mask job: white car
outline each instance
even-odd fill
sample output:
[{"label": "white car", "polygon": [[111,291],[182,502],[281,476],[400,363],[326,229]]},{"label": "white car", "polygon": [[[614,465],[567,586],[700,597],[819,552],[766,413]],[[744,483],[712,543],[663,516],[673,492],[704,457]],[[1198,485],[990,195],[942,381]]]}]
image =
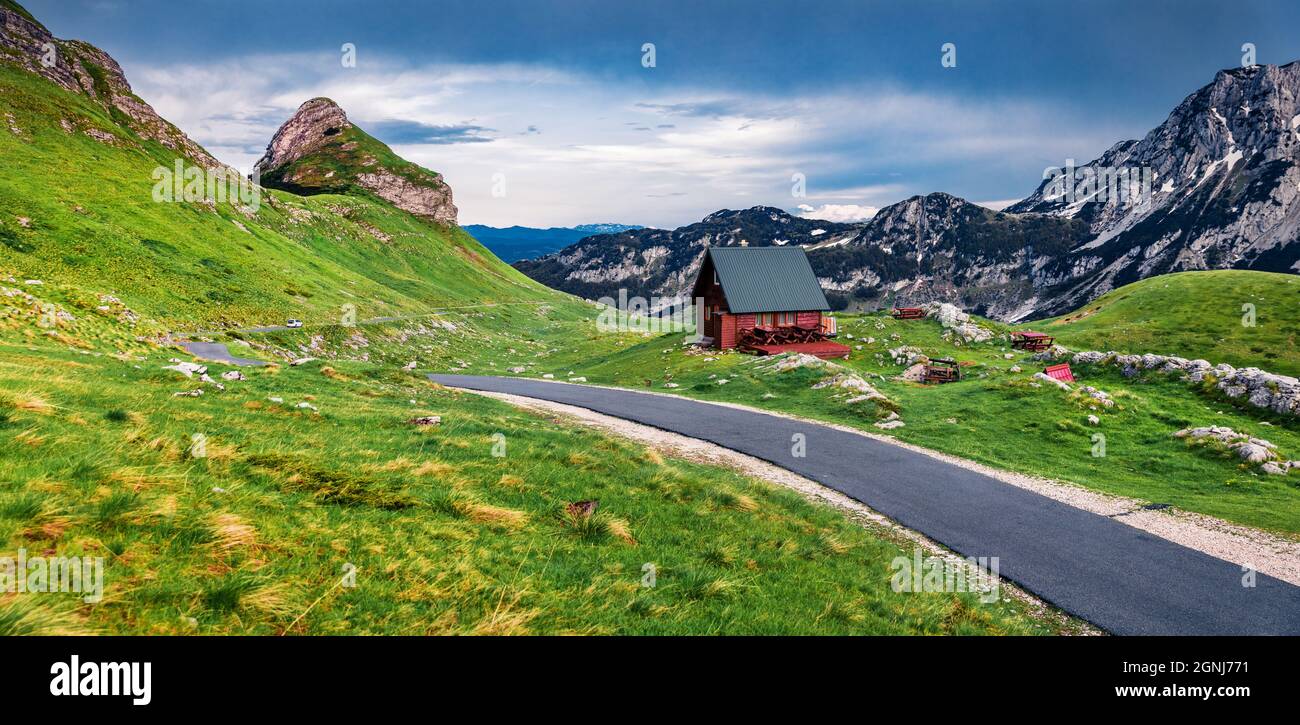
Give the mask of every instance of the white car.
[{"label": "white car", "polygon": [[287,321],[286,326],[288,328],[294,329],[303,327],[303,321],[296,319],[291,319]]}]

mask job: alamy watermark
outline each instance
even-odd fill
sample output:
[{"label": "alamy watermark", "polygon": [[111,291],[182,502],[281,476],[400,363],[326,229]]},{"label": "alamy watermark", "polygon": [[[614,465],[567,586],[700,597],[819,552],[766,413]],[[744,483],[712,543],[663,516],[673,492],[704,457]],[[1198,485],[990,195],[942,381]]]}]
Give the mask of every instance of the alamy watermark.
[{"label": "alamy watermark", "polygon": [[173,167],[157,166],[152,173],[153,185],[152,196],[155,203],[174,203],[181,202],[214,204],[223,203],[238,203],[255,213],[260,208],[262,191],[257,173],[252,180],[246,179],[236,170],[224,167],[208,168],[187,163],[182,159],[176,159]]},{"label": "alamy watermark", "polygon": [[1067,159],[1064,167],[1049,167],[1043,171],[1043,179],[1050,182],[1044,190],[1043,196],[1045,201],[1059,201],[1067,204],[1084,203],[1120,204],[1141,206],[1149,204],[1152,200],[1155,171],[1150,166],[1136,167],[1108,167],[1088,165],[1076,168],[1074,159]]},{"label": "alamy watermark", "polygon": [[705,326],[705,308],[703,298],[675,297],[651,297],[629,296],[626,289],[620,289],[618,298],[602,297],[597,303],[601,308],[597,318],[597,330],[602,333],[625,332],[635,332],[653,334],[684,332],[688,334],[688,341],[699,341],[701,331]]},{"label": "alamy watermark", "polygon": [[37,593],[83,593],[83,601],[89,604],[99,603],[103,598],[104,557],[28,557],[25,549],[19,548],[16,557],[0,556],[0,592],[12,594]]},{"label": "alamy watermark", "polygon": [[961,592],[978,593],[980,601],[987,604],[998,601],[1000,594],[999,557],[985,557],[925,556],[920,549],[915,549],[911,557],[899,556],[892,560],[890,567],[893,572],[891,587],[894,592]]}]

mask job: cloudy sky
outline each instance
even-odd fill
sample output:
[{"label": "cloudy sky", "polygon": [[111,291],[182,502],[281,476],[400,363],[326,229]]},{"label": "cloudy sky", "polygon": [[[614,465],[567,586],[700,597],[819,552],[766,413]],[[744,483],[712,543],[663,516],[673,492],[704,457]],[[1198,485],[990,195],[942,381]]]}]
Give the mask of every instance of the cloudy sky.
[{"label": "cloudy sky", "polygon": [[[447,176],[465,224],[548,226],[612,221],[674,228],[720,209],[770,205],[821,218],[853,220],[914,194],[943,190],[996,208],[1031,192],[1047,167],[1092,159],[1118,140],[1142,136],[1219,69],[1241,65],[1244,43],[1253,43],[1260,64],[1300,60],[1300,2],[1282,0],[1025,3],[963,0],[855,1],[495,0],[276,0],[179,3],[174,0],[24,0],[24,4],[59,37],[83,39],[102,47],[122,63],[137,93],[226,163],[248,170],[280,124],[308,97],[331,96],[361,126],[405,156]],[[943,67],[943,46],[955,45],[956,67]],[[355,68],[343,64],[345,43],[355,47]]]}]

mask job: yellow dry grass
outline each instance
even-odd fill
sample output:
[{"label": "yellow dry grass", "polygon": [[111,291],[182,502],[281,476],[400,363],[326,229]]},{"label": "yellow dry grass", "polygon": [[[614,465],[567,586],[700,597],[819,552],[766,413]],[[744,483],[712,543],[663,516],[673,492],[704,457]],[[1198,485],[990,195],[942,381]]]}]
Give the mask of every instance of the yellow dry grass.
[{"label": "yellow dry grass", "polygon": [[230,513],[222,513],[211,516],[209,527],[215,540],[215,546],[224,552],[229,552],[236,549],[253,547],[256,543],[257,533],[255,528],[238,515]]}]

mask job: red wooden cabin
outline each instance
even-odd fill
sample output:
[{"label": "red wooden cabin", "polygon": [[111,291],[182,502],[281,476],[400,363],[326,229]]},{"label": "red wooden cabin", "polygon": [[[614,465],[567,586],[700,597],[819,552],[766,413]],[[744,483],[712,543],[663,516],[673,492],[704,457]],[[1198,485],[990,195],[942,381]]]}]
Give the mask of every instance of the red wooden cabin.
[{"label": "red wooden cabin", "polygon": [[711,247],[706,252],[691,296],[704,301],[703,334],[715,348],[740,348],[760,354],[800,352],[825,358],[849,356],[848,346],[828,341],[826,331],[823,313],[830,309],[802,247]]}]

